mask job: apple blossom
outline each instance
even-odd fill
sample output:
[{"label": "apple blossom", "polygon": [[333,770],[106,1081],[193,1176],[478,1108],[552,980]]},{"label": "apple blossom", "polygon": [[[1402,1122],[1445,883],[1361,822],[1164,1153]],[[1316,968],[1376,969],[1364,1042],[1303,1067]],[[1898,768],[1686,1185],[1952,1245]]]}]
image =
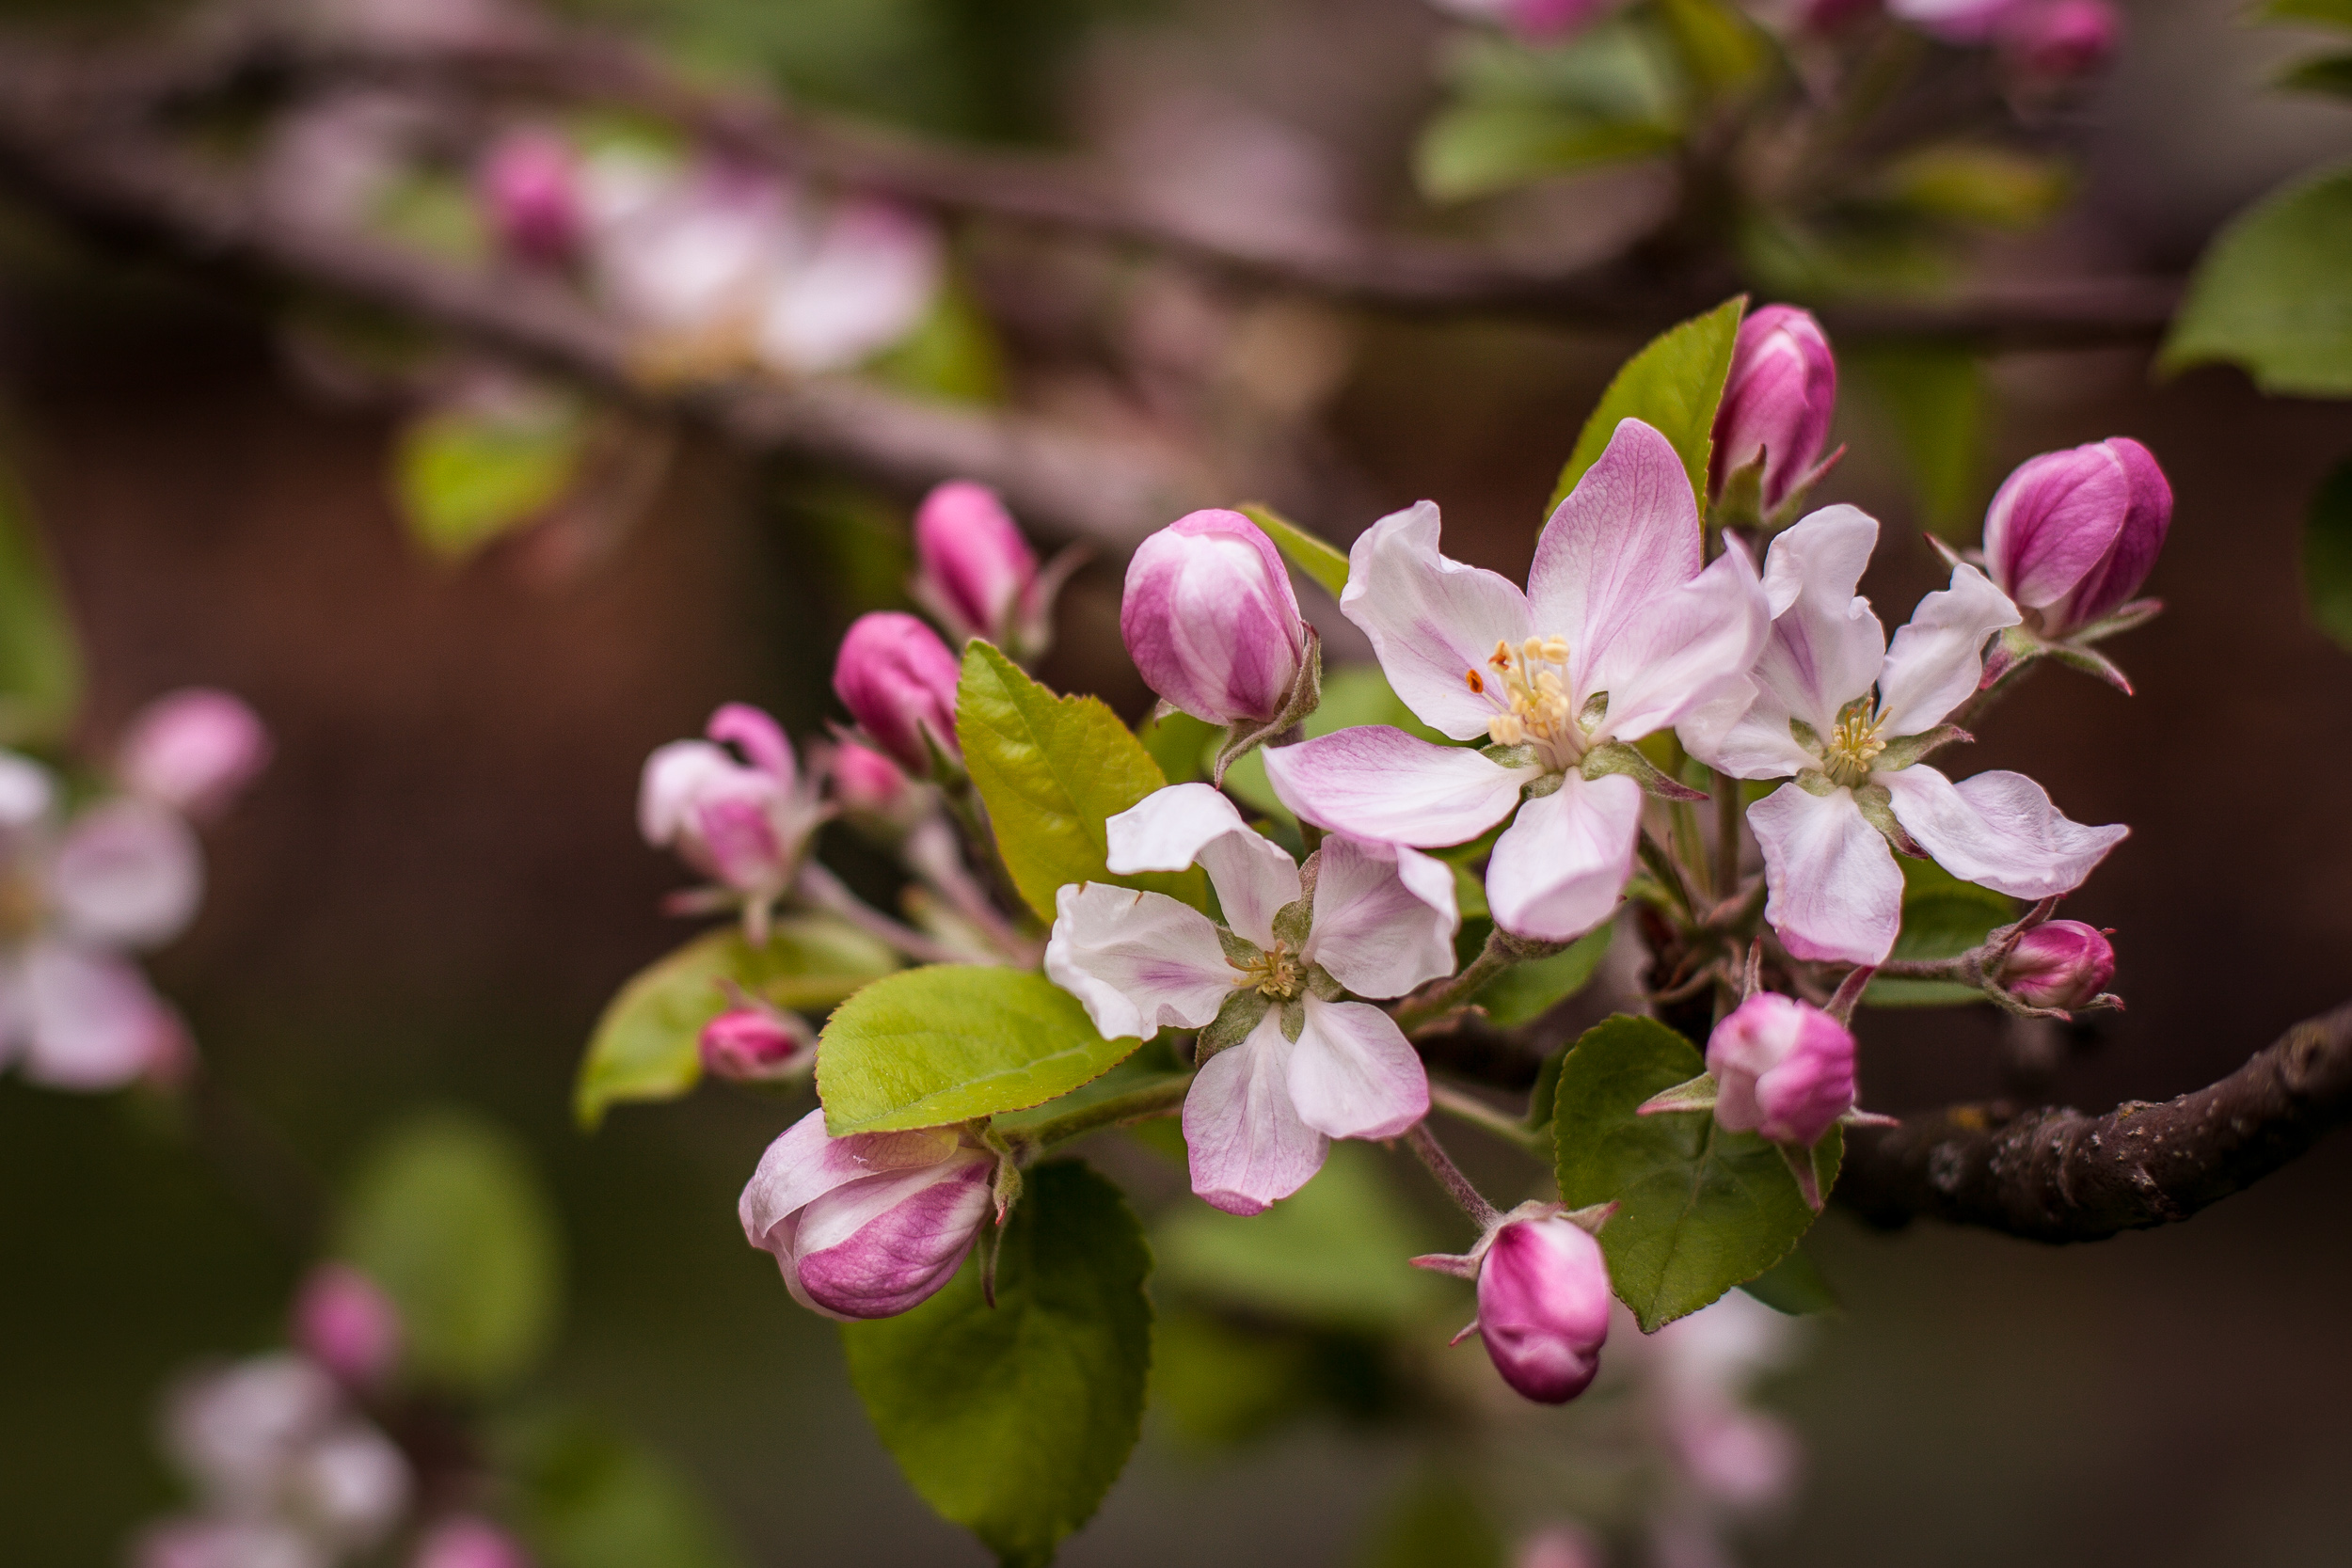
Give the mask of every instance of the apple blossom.
[{"label": "apple blossom", "polygon": [[1104,1038],[1151,1035],[1165,1026],[1203,1030],[1197,1074],[1183,1109],[1193,1191],[1227,1212],[1252,1214],[1296,1191],[1322,1166],[1331,1137],[1391,1138],[1421,1119],[1429,1105],[1427,1078],[1419,1057],[1389,1014],[1346,996],[1396,997],[1455,968],[1452,939],[1459,924],[1451,868],[1412,849],[1335,836],[1326,839],[1305,876],[1286,852],[1248,829],[1230,800],[1203,783],[1167,786],[1106,823],[1108,869],[1122,874],[1203,865],[1217,893],[1226,926],[1165,895],[1092,882],[1062,886],[1044,963],[1047,975],[1077,997]]},{"label": "apple blossom", "polygon": [[1706,564],[1694,495],[1676,450],[1651,426],[1628,419],[1543,530],[1525,594],[1501,576],[1439,555],[1438,507],[1426,501],[1379,520],[1354,544],[1342,610],[1369,635],[1392,689],[1425,722],[1456,740],[1491,739],[1487,751],[1431,744],[1387,726],[1356,727],[1265,753],[1275,791],[1301,818],[1325,828],[1423,847],[1464,843],[1516,814],[1489,858],[1486,890],[1497,925],[1517,936],[1565,942],[1608,919],[1631,872],[1645,786],[1688,795],[1656,775],[1628,742],[1674,725],[1702,705],[1738,688],[1764,641],[1770,614],[1752,562],[1738,543]]},{"label": "apple blossom", "polygon": [[346,1264],[326,1263],[312,1270],[297,1291],[293,1313],[293,1338],[295,1346],[346,1387],[366,1392],[383,1385],[396,1368],[401,1352],[402,1331],[398,1308],[366,1275]]},{"label": "apple blossom", "polygon": [[1207,510],[1189,514],[1149,536],[1136,549],[1126,573],[1120,617],[1121,638],[1147,685],[1171,706],[1209,723],[1250,729],[1273,724],[1294,707],[1310,660],[1309,636],[1284,565],[1271,540],[1248,517],[1232,511]]},{"label": "apple blossom", "polygon": [[1001,646],[1030,643],[1035,635],[1036,607],[1029,602],[1040,577],[1037,558],[993,491],[968,481],[951,481],[936,486],[918,507],[913,526],[917,570],[912,595],[941,622],[955,645],[977,637]]},{"label": "apple blossom", "polygon": [[2114,974],[2115,952],[2105,932],[2074,920],[2050,920],[2026,932],[2001,964],[1996,979],[2004,989],[2030,1007],[2064,1009],[2080,1008],[2099,996]]},{"label": "apple blossom", "polygon": [[690,865],[715,879],[725,897],[741,902],[747,933],[762,942],[776,902],[791,890],[813,834],[828,814],[818,799],[817,783],[800,775],[791,747],[771,717],[747,705],[728,704],[715,711],[706,727],[706,739],[670,742],[651,752],[642,772],[638,809],[640,831],[650,845],[674,848]]},{"label": "apple blossom", "polygon": [[961,759],[954,727],[961,666],[956,655],[921,621],[901,612],[881,611],[862,615],[850,627],[837,653],[833,688],[870,742],[913,775],[927,778],[933,772],[932,748],[951,761]]},{"label": "apple blossom", "polygon": [[118,747],[115,773],[125,790],[199,821],[215,817],[267,766],[272,751],[271,737],[258,716],[240,699],[225,691],[199,688],[176,691],[151,701],[134,717]]},{"label": "apple blossom", "polygon": [[1757,464],[1760,511],[1769,515],[1813,483],[1835,407],[1837,368],[1825,336],[1809,311],[1776,304],[1750,313],[1740,325],[1724,389],[1715,417],[1709,479],[1709,494],[1720,499],[1736,471]]},{"label": "apple blossom", "polygon": [[2158,608],[2153,601],[2132,602],[2164,544],[2172,510],[2171,489],[2156,460],[2140,443],[2124,436],[2031,458],[2008,476],[1987,511],[1983,543],[1986,573],[2024,611],[2024,630],[2051,642],[2096,637],[2142,618]]},{"label": "apple blossom", "polygon": [[883,1318],[908,1310],[934,1293],[950,1279],[992,1211],[996,1156],[967,1144],[955,1128],[828,1137],[821,1108],[810,1113],[769,1145],[740,1199],[739,1214],[750,1243],[774,1255],[792,1296],[813,1310],[841,1320]]},{"label": "apple blossom", "polygon": [[1903,880],[1888,845],[1930,856],[1956,876],[2022,897],[2049,897],[2076,888],[2129,829],[2083,827],[2058,815],[2041,787],[2019,773],[1994,770],[1957,784],[1918,759],[1959,733],[1943,722],[1979,685],[1985,639],[2018,621],[2017,609],[1974,566],[1956,565],[1949,588],[1928,595],[1889,644],[1867,601],[1853,593],[1877,538],[1877,522],[1851,506],[1820,510],[1772,541],[1763,580],[1775,621],[1746,693],[1720,700],[1685,720],[1680,732],[1689,752],[1729,778],[1790,780],[1746,813],[1766,859],[1767,919],[1797,958],[1876,966],[1887,958],[1899,927]]}]

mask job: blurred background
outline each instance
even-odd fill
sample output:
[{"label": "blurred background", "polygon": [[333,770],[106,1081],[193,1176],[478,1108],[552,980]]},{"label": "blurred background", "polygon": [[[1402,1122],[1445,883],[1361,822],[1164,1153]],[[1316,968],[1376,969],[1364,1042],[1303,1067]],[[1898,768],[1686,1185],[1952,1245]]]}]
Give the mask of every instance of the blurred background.
[{"label": "blurred background", "polygon": [[[389,1127],[418,1108],[470,1107],[527,1145],[558,1217],[564,1291],[560,1337],[526,1393],[623,1426],[705,1493],[748,1562],[982,1563],[986,1554],[914,1499],[857,1408],[831,1325],[796,1307],[735,1223],[735,1195],[784,1114],[723,1085],[578,1131],[570,1093],[583,1041],[616,986],[691,930],[657,909],[680,874],[637,837],[630,810],[643,757],[730,698],[765,704],[798,736],[823,724],[832,644],[856,612],[897,602],[911,494],[686,428],[627,531],[559,571],[521,535],[455,557],[423,544],[387,474],[412,411],[323,377],[267,297],[127,250],[61,243],[24,208],[1,213],[0,355],[11,453],[82,639],[89,683],[76,737],[101,745],[153,693],[199,682],[242,693],[278,737],[274,766],[210,840],[203,915],[151,969],[191,1022],[213,1089],[71,1097],[0,1079],[0,1556],[23,1564],[104,1564],[177,1495],[153,1436],[156,1391],[181,1367],[279,1342],[289,1293],[319,1245],[314,1214]],[[1826,490],[1885,524],[1869,594],[1893,621],[1941,575],[1923,528],[1968,539],[1994,483],[2029,453],[2119,434],[2146,442],[2176,485],[2175,529],[2150,585],[2169,612],[2116,648],[2138,695],[2045,673],[1996,715],[1969,763],[2028,768],[2074,818],[2135,831],[2066,912],[2117,930],[2126,1011],[2085,1028],[2049,1096],[2091,1110],[2200,1086],[2345,991],[2352,886],[2352,658],[2310,625],[2296,569],[2307,502],[2352,441],[2352,407],[2263,395],[2234,368],[2154,376],[2149,342],[1993,354],[1946,419],[1975,421],[1956,469],[1923,486],[1896,403],[1850,367],[1836,436],[1853,450]],[[2352,1188],[2352,1146],[2339,1140],[2186,1226],[2063,1250],[1928,1226],[1879,1235],[1833,1208],[1808,1245],[1844,1310],[1804,1322],[1804,1353],[1767,1385],[1807,1452],[1796,1497],[1740,1538],[1742,1562],[2302,1564],[2341,1560],[2352,1370],[2338,1331],[2352,1264],[2327,1238]],[[651,40],[678,60],[933,135],[1095,150],[1164,207],[1232,226],[1339,224],[1406,207],[1413,135],[1446,90],[1437,64],[1456,24],[1417,0],[593,0],[581,17]],[[1201,361],[1313,420],[1310,452],[1279,456],[1294,508],[1339,542],[1394,506],[1438,499],[1451,554],[1520,575],[1553,474],[1612,371],[1653,328],[1391,314],[1231,293],[1143,271],[1125,351],[1197,390]],[[2264,89],[2307,38],[2253,26],[2226,0],[2131,6],[2117,64],[2057,128],[2081,182],[2061,217],[1973,253],[1985,277],[2182,273],[2225,219],[2293,172],[2352,151],[2352,111]],[[1389,1420],[1340,1400],[1248,1442],[1205,1445],[1156,1402],[1137,1459],[1064,1562],[1375,1563],[1397,1505],[1452,1438]],[[1865,1015],[1865,1102],[1896,1113],[2003,1091],[2001,1029],[1974,1011]],[[1638,165],[1529,186],[1479,218],[1500,243],[1563,256],[1649,209],[1658,171]],[[1067,595],[1041,678],[1140,716],[1149,701],[1118,643],[1119,551],[1101,544]],[[1112,425],[1061,325],[1001,311],[1003,367],[1028,403]],[[1180,1172],[1143,1146],[1104,1139],[1101,1157],[1152,1212],[1182,1197]],[[1445,1245],[1454,1223],[1397,1155],[1373,1162]]]}]

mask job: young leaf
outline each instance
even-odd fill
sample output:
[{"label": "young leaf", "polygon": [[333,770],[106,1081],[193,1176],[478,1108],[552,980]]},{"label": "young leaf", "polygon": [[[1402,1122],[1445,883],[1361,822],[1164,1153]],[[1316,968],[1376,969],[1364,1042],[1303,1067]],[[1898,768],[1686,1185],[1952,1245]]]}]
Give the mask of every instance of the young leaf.
[{"label": "young leaf", "polygon": [[1998,229],[2022,230],[2042,222],[2063,202],[2073,186],[2072,173],[2063,162],[1983,144],[1949,143],[1921,149],[1899,159],[1885,173],[1889,198],[1911,210],[1933,218]]},{"label": "young leaf", "polygon": [[[1586,1032],[1567,1056],[1559,1080],[1556,1122],[1560,1196],[1571,1209],[1614,1201],[1621,1207],[1599,1234],[1615,1293],[1631,1308],[1645,1333],[1709,1304],[1730,1289],[1765,1273],[1788,1255],[1815,1219],[1778,1149],[1753,1133],[1728,1133],[1707,1114],[1684,1113],[1640,1117],[1635,1109],[1660,1092],[1703,1073],[1704,1058],[1687,1040],[1656,1020],[1619,1015]],[[1813,1152],[1820,1190],[1832,1189],[1842,1148],[1842,1135],[1834,1128]]]},{"label": "young leaf", "polygon": [[1298,527],[1263,504],[1248,503],[1239,509],[1269,537],[1283,556],[1293,564],[1337,598],[1347,583],[1349,562],[1347,554],[1317,536]]},{"label": "young leaf", "polygon": [[938,1126],[1041,1104],[1100,1076],[1138,1047],[1136,1038],[1104,1040],[1076,1000],[1038,973],[979,965],[931,965],[896,974],[866,987],[836,1009],[820,1034],[817,1072],[828,1132],[833,1135]]},{"label": "young leaf", "polygon": [[587,442],[588,423],[577,408],[562,402],[495,414],[450,408],[427,413],[410,421],[398,436],[393,461],[395,496],[411,534],[434,555],[461,561],[502,535],[538,519],[562,498],[579,471]]},{"label": "young leaf", "polygon": [[1033,1169],[1002,1237],[993,1309],[983,1301],[977,1264],[970,1262],[941,1293],[899,1317],[845,1324],[843,1336],[851,1378],[881,1437],[918,1493],[940,1514],[973,1530],[1008,1568],[1043,1568],[1061,1540],[1090,1518],[1123,1466],[1139,1433],[1150,1363],[1152,1312],[1143,1289],[1152,1262],[1139,1225],[1115,1186],[1079,1163],[1056,1161]]},{"label": "young leaf", "polygon": [[700,1079],[698,1038],[703,1027],[729,1004],[720,980],[732,980],[747,992],[791,1010],[819,1010],[834,1006],[869,981],[899,967],[894,950],[838,920],[816,914],[779,920],[766,947],[754,950],[736,927],[708,931],[637,974],[610,1003],[596,1026],[575,1086],[575,1115],[584,1131],[594,1131],[616,1101],[670,1100],[689,1092]]},{"label": "young leaf", "polygon": [[2306,599],[2313,623],[2341,647],[2352,652],[2352,460],[2334,467],[2312,499],[2303,538],[2302,571]]},{"label": "young leaf", "polygon": [[509,1481],[518,1524],[537,1562],[549,1568],[740,1568],[743,1559],[707,1502],[676,1470],[655,1453],[586,1418],[569,1413],[534,1416],[499,1434],[500,1475]]},{"label": "young leaf", "polygon": [[1713,419],[1722,396],[1746,300],[1741,295],[1661,334],[1621,368],[1584,426],[1546,509],[1554,511],[1606,448],[1622,419],[1642,419],[1665,436],[1682,458],[1696,497],[1706,496]]},{"label": "young leaf", "polygon": [[531,1370],[552,1337],[561,1302],[559,1243],[552,1209],[525,1150],[502,1130],[467,1113],[443,1112],[422,1115],[397,1127],[377,1145],[353,1182],[336,1250],[382,1287],[400,1311],[407,1368],[427,1383],[466,1393],[491,1393]]},{"label": "young leaf", "polygon": [[2200,261],[2157,364],[2167,373],[2205,362],[2225,361],[2241,365],[2266,394],[2342,398],[2352,395],[2352,168],[2339,167],[2278,190],[2237,217],[2214,240]]},{"label": "young leaf", "polygon": [[1505,1028],[1531,1022],[1585,987],[1609,949],[1615,930],[1613,923],[1601,926],[1552,957],[1521,962],[1505,970],[1481,990],[1475,999],[1495,1023]]},{"label": "young leaf", "polygon": [[1064,885],[1093,880],[1166,893],[1199,908],[1205,906],[1205,878],[1198,868],[1175,875],[1115,876],[1106,871],[1105,819],[1134,806],[1167,782],[1146,749],[1099,698],[1054,695],[986,642],[975,641],[966,648],[958,695],[957,731],[966,765],[985,803],[1004,861],[1022,896],[1044,922],[1056,919],[1056,893]]},{"label": "young leaf", "polygon": [[72,624],[21,488],[12,473],[0,468],[0,745],[61,738],[72,726],[79,705],[82,682],[80,651]]}]

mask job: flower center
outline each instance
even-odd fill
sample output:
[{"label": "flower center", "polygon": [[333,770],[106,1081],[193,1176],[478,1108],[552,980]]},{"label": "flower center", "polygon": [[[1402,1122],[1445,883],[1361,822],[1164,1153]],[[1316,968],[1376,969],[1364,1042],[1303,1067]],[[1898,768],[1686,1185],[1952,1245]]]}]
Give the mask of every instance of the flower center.
[{"label": "flower center", "polygon": [[1887,743],[1876,736],[1882,721],[1874,713],[1874,705],[1867,697],[1846,706],[1827,740],[1823,757],[1824,771],[1835,784],[1850,787],[1860,784],[1869,774],[1874,758],[1886,750]]},{"label": "flower center", "polygon": [[1272,947],[1247,962],[1231,964],[1240,976],[1234,983],[1237,989],[1254,987],[1263,995],[1279,1000],[1288,1000],[1297,994],[1304,977],[1304,964],[1286,943],[1278,940]]},{"label": "flower center", "polygon": [[1529,637],[1516,649],[1502,640],[1481,668],[1467,670],[1464,679],[1473,692],[1486,696],[1500,709],[1488,722],[1489,738],[1502,746],[1539,743],[1565,761],[1581,755],[1584,740],[1566,679],[1570,647],[1566,638]]}]

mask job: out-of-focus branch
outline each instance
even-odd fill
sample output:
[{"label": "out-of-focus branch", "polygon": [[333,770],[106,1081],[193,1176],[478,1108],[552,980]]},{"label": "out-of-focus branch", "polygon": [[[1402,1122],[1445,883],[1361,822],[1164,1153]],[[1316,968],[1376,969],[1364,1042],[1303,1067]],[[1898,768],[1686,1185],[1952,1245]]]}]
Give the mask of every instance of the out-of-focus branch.
[{"label": "out-of-focus branch", "polygon": [[2282,1167],[2352,1116],[2352,1003],[2296,1025],[2227,1078],[2165,1103],[2130,1102],[2101,1117],[2053,1107],[2024,1112],[2003,1104],[1955,1107],[1885,1130],[1858,1130],[1849,1134],[1848,1152],[1835,1196],[1874,1223],[1894,1226],[1922,1215],[2051,1243],[2090,1241],[2178,1221]]},{"label": "out-of-focus branch", "polygon": [[[394,75],[444,83],[457,76],[490,90],[561,102],[625,106],[677,125],[743,160],[834,180],[951,214],[1005,220],[1136,246],[1252,281],[1398,312],[1512,312],[1632,332],[1657,330],[1716,303],[1741,286],[1733,273],[1712,266],[1684,277],[1661,277],[1654,261],[1630,258],[1553,270],[1505,260],[1486,245],[1404,234],[1214,233],[1127,197],[1103,171],[1068,158],[976,151],[884,134],[684,80],[641,50],[581,33],[535,29],[499,39],[429,50],[320,49],[256,34],[241,58],[246,69]],[[1818,312],[1839,340],[1938,341],[1987,350],[2146,342],[2161,335],[2181,297],[2179,279],[2117,277],[2004,284],[1937,301],[1827,303]],[[198,78],[216,81],[226,66],[217,60]]]},{"label": "out-of-focus branch", "polygon": [[317,289],[437,327],[582,383],[627,405],[706,423],[754,448],[803,455],[910,490],[958,476],[995,486],[1015,511],[1050,532],[1096,540],[1122,551],[1153,527],[1219,493],[1211,477],[1181,454],[1114,436],[1078,432],[1031,417],[960,408],[906,398],[848,377],[787,382],[754,376],[679,382],[652,380],[641,372],[627,336],[563,287],[529,277],[495,275],[442,262],[360,233],[299,225],[273,214],[238,182],[160,137],[125,125],[71,71],[17,50],[0,59],[0,182],[101,238],[136,242],[212,268]]}]

